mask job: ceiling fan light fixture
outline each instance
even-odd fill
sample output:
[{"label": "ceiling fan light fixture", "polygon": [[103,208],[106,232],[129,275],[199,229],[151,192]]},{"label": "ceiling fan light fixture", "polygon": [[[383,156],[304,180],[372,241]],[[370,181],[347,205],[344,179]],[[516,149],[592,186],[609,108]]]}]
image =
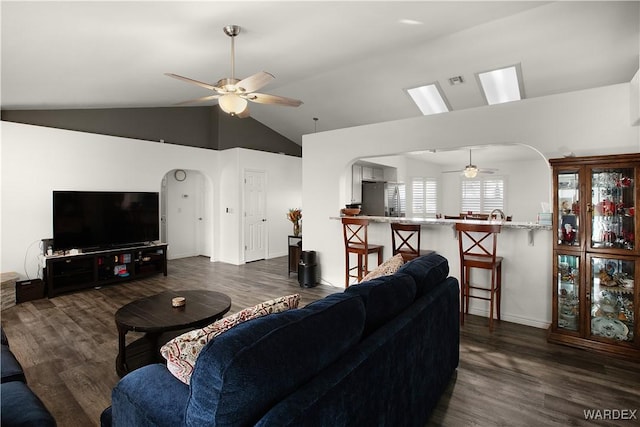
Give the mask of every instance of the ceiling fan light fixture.
[{"label": "ceiling fan light fixture", "polygon": [[168,76],[189,83],[194,84],[214,92],[214,94],[187,101],[182,102],[177,105],[218,99],[221,110],[228,114],[241,118],[249,117],[248,101],[263,104],[279,105],[296,107],[302,104],[302,101],[285,97],[255,92],[269,83],[275,78],[272,74],[262,71],[240,80],[235,78],[235,56],[234,39],[240,32],[240,27],[236,25],[230,25],[223,28],[224,33],[231,38],[231,76],[220,80],[214,85],[171,73],[164,73]]},{"label": "ceiling fan light fixture", "polygon": [[478,173],[478,169],[477,166],[473,165],[467,165],[464,170],[464,176],[467,178],[474,178],[476,177]]},{"label": "ceiling fan light fixture", "polygon": [[477,166],[472,163],[471,154],[471,150],[469,150],[469,163],[465,168],[463,172],[464,176],[467,178],[475,178],[477,175],[479,171],[477,167]]},{"label": "ceiling fan light fixture", "polygon": [[228,93],[219,98],[219,105],[222,110],[228,114],[235,115],[242,113],[246,109],[248,104],[247,100],[233,93]]}]

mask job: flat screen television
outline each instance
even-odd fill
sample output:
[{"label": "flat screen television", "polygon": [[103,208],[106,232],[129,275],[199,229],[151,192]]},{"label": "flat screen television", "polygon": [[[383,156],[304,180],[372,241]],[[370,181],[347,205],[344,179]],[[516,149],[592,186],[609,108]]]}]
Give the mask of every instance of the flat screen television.
[{"label": "flat screen television", "polygon": [[55,250],[82,249],[102,249],[155,241],[159,239],[159,192],[109,192],[87,191],[53,191],[53,244]]}]

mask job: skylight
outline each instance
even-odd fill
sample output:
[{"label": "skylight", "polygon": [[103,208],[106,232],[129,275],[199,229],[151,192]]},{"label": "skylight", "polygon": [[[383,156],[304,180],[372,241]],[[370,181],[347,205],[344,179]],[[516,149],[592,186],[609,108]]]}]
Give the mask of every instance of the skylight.
[{"label": "skylight", "polygon": [[516,65],[485,72],[476,74],[488,104],[491,105],[519,100],[522,100],[521,79],[521,73],[519,65]]},{"label": "skylight", "polygon": [[441,113],[450,111],[448,104],[441,92],[436,82],[434,83],[418,87],[407,89],[406,90],[421,111],[423,115],[428,115]]}]

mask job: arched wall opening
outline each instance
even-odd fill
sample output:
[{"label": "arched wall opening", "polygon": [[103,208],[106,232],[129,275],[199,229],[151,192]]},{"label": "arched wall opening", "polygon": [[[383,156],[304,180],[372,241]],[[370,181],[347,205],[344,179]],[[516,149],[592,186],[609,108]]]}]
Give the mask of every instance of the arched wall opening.
[{"label": "arched wall opening", "polygon": [[213,187],[210,178],[202,171],[190,169],[172,169],[165,174],[161,181],[161,228],[160,233],[162,242],[168,243],[168,259],[174,259],[196,256],[207,256],[213,259]]},{"label": "arched wall opening", "polygon": [[547,158],[534,147],[521,143],[497,143],[493,144],[441,148],[377,156],[370,156],[353,159],[344,170],[338,188],[342,204],[336,208],[341,209],[347,204],[357,204],[362,202],[362,181],[379,181],[405,184],[405,210],[401,216],[413,217],[418,216],[435,216],[435,213],[426,215],[412,211],[411,179],[421,177],[436,178],[438,185],[438,199],[436,212],[440,214],[457,214],[460,210],[460,183],[464,178],[462,171],[469,162],[469,149],[472,153],[472,163],[478,166],[481,171],[491,172],[484,177],[499,177],[505,180],[505,208],[514,220],[532,222],[536,221],[538,213],[548,208],[552,196],[550,167]]}]

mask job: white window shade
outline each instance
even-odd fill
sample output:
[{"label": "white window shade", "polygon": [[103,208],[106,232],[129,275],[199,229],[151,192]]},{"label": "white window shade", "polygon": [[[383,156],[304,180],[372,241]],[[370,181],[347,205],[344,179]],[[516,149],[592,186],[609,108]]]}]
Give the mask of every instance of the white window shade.
[{"label": "white window shade", "polygon": [[494,209],[504,209],[504,181],[501,179],[487,179],[483,181],[483,195],[482,199],[483,205],[484,212],[490,212]]},{"label": "white window shade", "polygon": [[481,180],[463,180],[461,186],[462,184],[461,193],[461,212],[481,212]]},{"label": "white window shade", "polygon": [[438,186],[436,178],[415,177],[412,180],[412,185],[411,189],[412,195],[412,211],[415,216],[435,216],[438,210],[437,198]]},{"label": "white window shade", "polygon": [[425,211],[425,203],[426,203],[424,186],[424,178],[417,177],[412,179],[412,211],[414,215],[422,215]]},{"label": "white window shade", "polygon": [[505,183],[504,178],[498,177],[487,178],[467,179],[461,181],[461,212],[488,213],[495,209],[499,209],[504,210],[505,203],[504,194]]}]

